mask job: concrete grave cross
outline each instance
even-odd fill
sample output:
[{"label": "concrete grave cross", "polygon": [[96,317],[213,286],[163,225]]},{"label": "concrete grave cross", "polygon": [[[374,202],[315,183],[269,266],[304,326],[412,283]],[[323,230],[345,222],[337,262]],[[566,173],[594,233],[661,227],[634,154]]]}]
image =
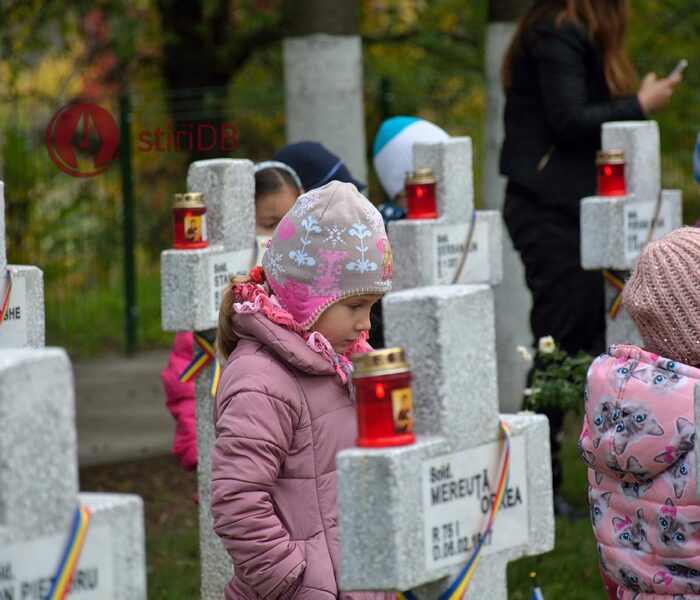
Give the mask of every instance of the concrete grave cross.
[{"label": "concrete grave cross", "polygon": [[[253,162],[245,159],[216,159],[195,162],[190,165],[187,178],[188,192],[202,192],[207,209],[208,248],[195,250],[168,250],[161,253],[162,326],[165,331],[197,331],[213,340],[217,326],[220,299],[232,276],[247,274],[256,261],[255,208]],[[196,377],[195,386],[196,401],[201,577],[201,592],[203,600],[220,600],[225,585],[232,575],[231,560],[213,529],[212,518],[209,510],[211,493],[211,450],[215,436],[212,414],[212,399],[210,389],[213,366],[212,362]]]},{"label": "concrete grave cross", "polygon": [[137,495],[78,492],[77,447],[72,369],[67,354],[60,348],[0,349],[0,422],[3,428],[0,437],[0,598],[42,600],[46,598],[69,538],[78,502],[89,508],[91,515],[80,557],[67,598],[86,600],[146,600],[145,547],[142,500]]},{"label": "concrete grave cross", "polygon": [[4,184],[0,181],[0,307],[3,306],[9,292],[8,306],[0,323],[0,348],[43,347],[45,343],[45,325],[43,279],[43,273],[37,266],[7,265],[6,246]]},{"label": "concrete grave cross", "polygon": [[434,600],[453,582],[477,543],[497,487],[497,466],[500,453],[499,418],[506,422],[512,431],[510,476],[506,495],[465,598],[499,600],[507,599],[506,563],[522,556],[542,553],[554,548],[554,526],[548,420],[544,416],[531,414],[498,414],[497,370],[493,292],[486,284],[430,287],[388,294],[384,302],[385,335],[389,346],[403,346],[412,368],[416,443],[408,446],[380,449],[354,448],[338,453],[338,472],[341,588],[345,590],[412,590],[418,598]]},{"label": "concrete grave cross", "polygon": [[682,190],[661,190],[659,127],[655,121],[606,122],[602,128],[602,146],[604,150],[623,149],[625,154],[625,170],[626,196],[594,196],[583,199],[581,203],[581,259],[583,268],[589,270],[615,270],[619,273],[607,273],[605,290],[607,311],[606,320],[606,345],[614,343],[630,343],[641,345],[639,334],[624,308],[616,308],[615,302],[644,245],[649,241],[659,239],[671,231],[682,226]]},{"label": "concrete grave cross", "polygon": [[457,275],[470,232],[471,240],[466,262],[463,266],[458,283],[478,283],[499,284],[502,278],[502,248],[500,215],[498,211],[476,211],[472,226],[474,203],[472,164],[472,142],[470,137],[455,137],[444,141],[414,144],[414,168],[431,168],[436,177],[438,219],[393,221],[389,224],[388,231],[394,259],[394,273],[393,286],[395,290],[453,283]]},{"label": "concrete grave cross", "polygon": [[12,270],[12,285],[8,311],[14,307],[17,311],[0,325],[0,472],[0,598],[43,600],[49,591],[68,538],[77,506],[81,502],[92,514],[80,557],[67,598],[86,600],[146,600],[145,548],[142,500],[135,495],[79,493],[73,381],[72,369],[67,354],[61,348],[44,348],[44,311],[43,274],[37,267],[6,265],[3,185],[0,181],[0,271]]}]

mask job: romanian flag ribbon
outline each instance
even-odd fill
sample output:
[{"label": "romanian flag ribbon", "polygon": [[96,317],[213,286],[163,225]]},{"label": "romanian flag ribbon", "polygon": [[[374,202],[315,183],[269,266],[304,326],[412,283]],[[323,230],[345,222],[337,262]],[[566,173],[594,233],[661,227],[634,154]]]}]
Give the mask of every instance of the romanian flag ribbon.
[{"label": "romanian flag ribbon", "polygon": [[471,217],[470,226],[467,235],[465,247],[460,260],[459,264],[452,282],[454,284],[458,282],[462,275],[468,257],[476,227],[477,215],[476,209],[473,209]]},{"label": "romanian flag ribbon", "polygon": [[63,600],[67,597],[75,571],[77,567],[84,544],[91,516],[89,509],[81,502],[76,509],[75,515],[71,527],[70,534],[56,572],[52,580],[52,585],[45,600]]},{"label": "romanian flag ribbon", "polygon": [[[494,500],[485,526],[480,537],[479,542],[470,556],[466,564],[450,587],[440,596],[438,600],[461,600],[465,594],[482,554],[483,544],[490,534],[504,496],[508,481],[510,462],[510,448],[511,432],[507,423],[501,421],[500,425],[504,438],[504,444],[501,456],[498,483]],[[415,595],[409,591],[396,593],[399,600],[415,600]]]},{"label": "romanian flag ribbon", "polygon": [[179,381],[185,383],[191,381],[209,365],[214,360],[214,366],[210,388],[210,392],[213,397],[216,393],[221,374],[220,365],[217,359],[213,340],[209,340],[207,337],[200,333],[194,332],[193,336],[200,349],[195,355],[192,361],[183,371],[179,377]]},{"label": "romanian flag ribbon", "polygon": [[13,281],[12,274],[9,268],[6,271],[7,287],[0,311],[0,327],[3,322],[9,306],[12,288],[12,283]]},{"label": "romanian flag ribbon", "polygon": [[605,281],[613,287],[616,293],[608,309],[609,316],[613,320],[615,320],[618,314],[622,304],[622,292],[624,288],[624,281],[613,271],[607,270],[603,270],[603,277]]}]

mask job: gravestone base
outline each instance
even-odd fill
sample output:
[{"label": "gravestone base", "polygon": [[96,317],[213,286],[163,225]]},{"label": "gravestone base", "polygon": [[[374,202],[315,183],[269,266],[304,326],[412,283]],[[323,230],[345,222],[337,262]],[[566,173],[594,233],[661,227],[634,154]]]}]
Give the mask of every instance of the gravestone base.
[{"label": "gravestone base", "polygon": [[[463,216],[463,223],[449,223],[443,218],[432,220],[407,220],[391,222],[389,226],[389,240],[393,249],[394,269],[393,290],[397,291],[405,289],[435,285],[448,285],[453,283],[466,243],[470,225]],[[493,286],[501,283],[503,275],[502,252],[502,223],[499,211],[477,211],[476,221],[469,252],[458,283],[484,283]]]},{"label": "gravestone base", "polygon": [[[214,399],[210,393],[210,385],[213,368],[211,364],[197,377],[195,385],[197,431],[199,512],[199,526],[201,569],[201,592],[203,600],[221,600],[224,588],[232,576],[233,571],[232,560],[213,528],[213,521],[210,510],[211,496],[211,453],[215,438],[215,432],[213,420],[213,407]],[[215,331],[207,331],[204,335],[213,335]]]},{"label": "gravestone base", "polygon": [[[581,201],[581,263],[584,270],[612,269],[626,271],[631,271],[647,238],[656,211],[657,201],[655,196],[642,202],[637,196],[631,194],[626,196],[596,196],[585,198]],[[652,240],[658,240],[669,232],[682,226],[682,195],[680,190],[662,190],[662,199],[658,217]]]},{"label": "gravestone base", "polygon": [[109,597],[115,600],[146,600],[147,596],[143,500],[139,496],[128,494],[98,493],[80,493],[79,498],[91,511],[92,517],[88,531],[103,527],[109,531],[110,549],[112,556],[114,583],[114,594]]}]

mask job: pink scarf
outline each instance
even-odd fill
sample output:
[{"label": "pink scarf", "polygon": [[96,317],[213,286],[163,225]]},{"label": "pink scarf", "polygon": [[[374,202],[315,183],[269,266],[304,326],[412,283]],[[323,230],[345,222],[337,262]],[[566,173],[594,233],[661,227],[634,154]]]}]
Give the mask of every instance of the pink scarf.
[{"label": "pink scarf", "polygon": [[235,312],[241,314],[251,314],[261,312],[271,321],[298,334],[305,340],[308,347],[325,358],[333,367],[341,382],[350,386],[353,367],[350,357],[353,353],[372,351],[371,347],[367,342],[368,332],[363,331],[357,340],[350,345],[342,355],[336,353],[327,339],[318,331],[305,331],[289,312],[282,307],[274,295],[267,292],[264,286],[251,282],[233,285],[235,297],[238,301],[233,304]]}]

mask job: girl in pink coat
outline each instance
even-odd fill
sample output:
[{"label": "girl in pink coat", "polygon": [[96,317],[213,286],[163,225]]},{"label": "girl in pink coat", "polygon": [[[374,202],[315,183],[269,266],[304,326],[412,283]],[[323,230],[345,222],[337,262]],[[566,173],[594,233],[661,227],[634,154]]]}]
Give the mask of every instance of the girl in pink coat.
[{"label": "girl in pink coat", "polygon": [[696,494],[694,392],[700,376],[700,230],[686,226],[645,247],[623,292],[623,305],[641,333],[645,350],[629,345],[612,346],[607,353],[596,359],[589,369],[585,400],[585,417],[579,445],[582,458],[589,466],[589,497],[593,529],[597,539],[602,576],[610,599],[629,600],[700,600],[700,508]]},{"label": "girl in pink coat", "polygon": [[236,278],[222,299],[217,340],[218,353],[226,362],[216,396],[214,414],[216,437],[212,452],[212,511],[214,526],[233,562],[234,573],[224,592],[225,599],[287,599],[312,600],[393,598],[393,594],[369,592],[339,593],[339,540],[336,498],[336,452],[354,445],[357,433],[351,381],[350,354],[372,349],[366,344],[370,307],[391,289],[391,255],[380,212],[350,184],[334,181],[300,197],[275,230],[260,267],[251,271],[251,278]]}]

